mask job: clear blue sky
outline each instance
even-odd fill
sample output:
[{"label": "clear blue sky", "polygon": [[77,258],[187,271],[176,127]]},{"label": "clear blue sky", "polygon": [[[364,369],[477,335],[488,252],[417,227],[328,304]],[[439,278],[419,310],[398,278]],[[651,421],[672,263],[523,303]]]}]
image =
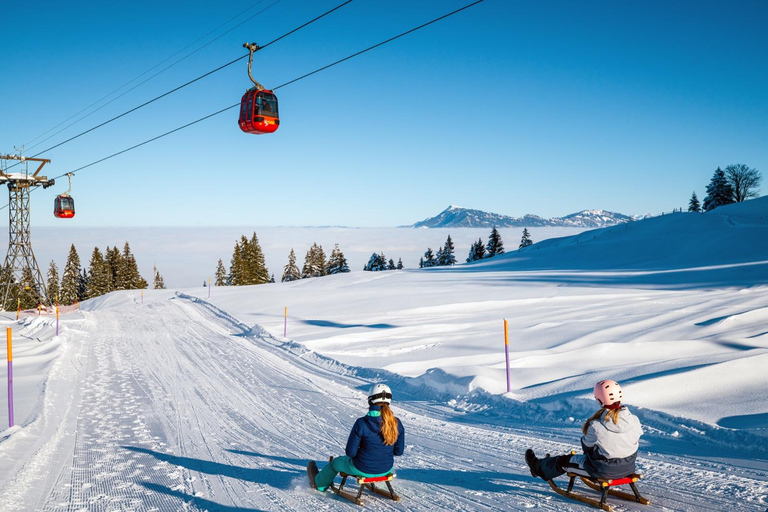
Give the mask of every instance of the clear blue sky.
[{"label": "clear blue sky", "polygon": [[[701,197],[715,167],[742,162],[768,175],[767,2],[599,2],[486,0],[478,6],[278,91],[282,125],[275,135],[251,136],[238,130],[236,109],[78,173],[73,182],[78,215],[71,221],[53,219],[53,196],[67,188],[64,182],[32,194],[33,225],[104,226],[330,225],[389,226],[408,224],[436,214],[450,204],[516,216],[532,213],[551,218],[594,207],[636,215],[685,207],[693,190]],[[11,2],[4,5],[0,60],[0,154],[13,151],[256,3],[230,0],[177,2],[134,1]],[[272,88],[466,4],[471,0],[356,0],[335,13],[256,54],[254,73],[265,86]],[[144,109],[43,155],[52,160],[46,174],[59,175],[238,102],[249,83],[244,60]],[[244,54],[243,41],[266,43],[338,4],[340,0],[266,0],[204,40],[188,48],[180,57],[269,5],[269,9],[73,127],[26,152],[29,156]]]}]

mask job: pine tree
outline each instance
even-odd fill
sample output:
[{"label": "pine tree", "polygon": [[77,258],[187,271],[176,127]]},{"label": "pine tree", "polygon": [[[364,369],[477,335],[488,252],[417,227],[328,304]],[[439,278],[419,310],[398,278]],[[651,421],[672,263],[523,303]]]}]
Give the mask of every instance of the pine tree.
[{"label": "pine tree", "polygon": [[438,263],[433,252],[431,248],[428,247],[427,251],[424,254],[422,268],[426,268],[434,266]]},{"label": "pine tree", "polygon": [[247,248],[245,257],[249,270],[249,284],[264,284],[269,282],[269,273],[265,263],[265,258],[257,237],[256,233],[254,232],[250,241],[246,246]]},{"label": "pine tree", "polygon": [[533,244],[529,233],[527,229],[528,228],[524,228],[524,232],[523,230],[521,241],[518,250],[529,246]]},{"label": "pine tree", "polygon": [[111,279],[110,270],[105,262],[101,252],[97,247],[95,247],[90,261],[88,275],[89,275],[88,282],[87,297],[92,298],[100,296],[109,292],[111,287]]},{"label": "pine tree", "polygon": [[481,238],[479,238],[475,246],[475,252],[476,260],[481,260],[485,257],[486,253],[485,244],[483,243]]},{"label": "pine tree", "polygon": [[314,243],[313,263],[313,267],[316,269],[317,277],[327,275],[327,263],[325,254],[323,249],[321,245],[315,244]]},{"label": "pine tree", "polygon": [[153,289],[165,289],[164,281],[162,277],[159,273],[157,269],[156,264],[153,268],[153,276],[154,274],[153,283]]},{"label": "pine tree", "polygon": [[393,259],[390,258],[387,265],[386,269],[389,270],[396,270],[396,266],[393,260]]},{"label": "pine tree", "polygon": [[688,212],[701,212],[701,205],[699,201],[695,191],[694,191],[689,202]]},{"label": "pine tree", "polygon": [[47,291],[49,300],[52,303],[58,303],[61,292],[59,282],[59,278],[58,269],[54,261],[51,261],[48,271],[47,276]]},{"label": "pine tree", "polygon": [[419,264],[419,268],[424,268],[424,261],[423,257],[420,257]]},{"label": "pine tree", "polygon": [[284,268],[284,272],[282,277],[281,282],[288,282],[297,280],[301,279],[301,273],[296,264],[296,257],[293,247],[289,255],[289,260],[288,264]]},{"label": "pine tree", "polygon": [[399,259],[396,268],[398,270],[402,270],[404,268],[401,257]]},{"label": "pine tree", "polygon": [[242,269],[243,265],[242,248],[239,242],[237,241],[233,250],[233,255],[231,261],[229,278],[231,286],[238,286],[243,284],[244,278]]},{"label": "pine tree", "polygon": [[386,258],[383,253],[379,254],[374,252],[370,258],[368,263],[364,266],[363,270],[368,271],[381,271],[386,270],[387,266]]},{"label": "pine tree", "polygon": [[487,253],[485,257],[488,258],[503,254],[504,252],[503,243],[500,235],[498,231],[495,226],[494,226],[490,235],[486,248]]},{"label": "pine tree", "polygon": [[435,256],[435,266],[440,266],[445,264],[444,253],[443,249],[441,246],[440,249],[439,247]]},{"label": "pine tree", "polygon": [[73,304],[78,300],[79,294],[78,295],[81,278],[80,271],[80,258],[73,243],[72,243],[65,266],[61,282],[60,299],[60,303],[67,305]]},{"label": "pine tree", "polygon": [[36,308],[41,301],[41,294],[30,268],[26,267],[22,271],[21,281],[19,289],[19,294],[18,298],[21,309],[31,309]]},{"label": "pine tree", "polygon": [[328,260],[326,268],[327,274],[331,275],[341,273],[351,272],[350,271],[347,261],[343,253],[339,248],[338,244],[336,244]]},{"label": "pine tree", "polygon": [[311,278],[326,275],[326,264],[324,251],[317,243],[313,243],[312,247],[307,252],[301,274],[301,278]]},{"label": "pine tree", "polygon": [[218,287],[227,285],[227,276],[225,267],[224,267],[222,259],[219,259],[216,270],[214,275],[215,279],[214,285]]},{"label": "pine tree", "polygon": [[445,265],[451,266],[456,263],[455,252],[455,248],[452,240],[449,234],[443,248],[443,255],[442,253],[443,260],[442,264]]},{"label": "pine tree", "polygon": [[123,260],[124,278],[125,289],[144,289],[148,288],[148,283],[140,274],[135,258],[130,249],[129,243],[126,241],[123,249],[122,258]]},{"label": "pine tree", "polygon": [[4,283],[8,283],[9,288],[7,291],[7,296],[6,301],[1,305],[3,310],[8,311],[16,310],[17,306],[17,302],[16,300],[19,295],[19,286],[13,273],[8,266],[3,266],[0,270],[0,282]]},{"label": "pine tree", "polygon": [[121,255],[116,246],[111,249],[108,245],[104,254],[105,267],[109,276],[109,286],[108,291],[121,290],[126,289],[124,263]]},{"label": "pine tree", "polygon": [[724,172],[718,166],[709,184],[706,188],[707,194],[703,202],[703,207],[704,211],[710,211],[720,206],[733,203],[733,189],[726,177]]},{"label": "pine tree", "polygon": [[470,250],[468,256],[466,260],[467,263],[470,263],[476,260],[477,260],[476,253],[476,245],[477,244],[473,243],[470,248]]},{"label": "pine tree", "polygon": [[90,276],[88,271],[84,267],[78,275],[77,290],[77,294],[76,299],[79,303],[88,298],[88,289],[90,285]]}]

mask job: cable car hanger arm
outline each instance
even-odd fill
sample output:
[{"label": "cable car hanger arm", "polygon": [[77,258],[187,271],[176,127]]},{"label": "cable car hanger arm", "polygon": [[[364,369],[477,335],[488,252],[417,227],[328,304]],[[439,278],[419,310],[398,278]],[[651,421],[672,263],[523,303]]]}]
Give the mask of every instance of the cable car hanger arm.
[{"label": "cable car hanger arm", "polygon": [[254,52],[262,48],[255,43],[247,43],[247,42],[242,45],[249,50],[248,71],[248,76],[255,86],[253,89],[260,91],[266,88],[253,78],[252,73],[252,68],[253,56]]}]

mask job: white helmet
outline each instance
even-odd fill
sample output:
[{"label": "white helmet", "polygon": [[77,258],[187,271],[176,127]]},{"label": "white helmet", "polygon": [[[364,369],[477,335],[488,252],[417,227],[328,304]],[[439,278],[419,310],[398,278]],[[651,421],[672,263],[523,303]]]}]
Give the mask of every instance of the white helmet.
[{"label": "white helmet", "polygon": [[385,403],[390,404],[392,397],[391,389],[386,385],[381,383],[377,383],[372,386],[369,391],[368,396],[368,400],[369,404],[380,404]]}]

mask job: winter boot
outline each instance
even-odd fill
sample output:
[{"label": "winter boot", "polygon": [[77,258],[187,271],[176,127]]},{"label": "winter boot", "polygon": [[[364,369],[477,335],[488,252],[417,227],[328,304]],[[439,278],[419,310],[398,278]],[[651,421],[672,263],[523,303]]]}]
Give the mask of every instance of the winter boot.
[{"label": "winter boot", "polygon": [[539,468],[540,464],[539,461],[532,449],[527,449],[525,453],[525,459],[527,464],[528,464],[531,475],[535,477],[541,478],[541,474]]},{"label": "winter boot", "polygon": [[316,484],[315,479],[318,473],[318,469],[315,461],[309,461],[307,468],[307,473],[310,485],[312,489],[319,490]]}]

